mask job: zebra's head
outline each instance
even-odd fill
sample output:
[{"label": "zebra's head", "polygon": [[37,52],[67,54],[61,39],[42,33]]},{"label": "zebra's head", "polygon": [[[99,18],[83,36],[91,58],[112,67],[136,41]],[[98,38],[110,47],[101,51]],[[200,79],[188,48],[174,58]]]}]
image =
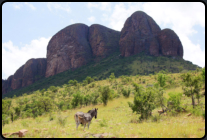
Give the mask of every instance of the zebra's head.
[{"label": "zebra's head", "polygon": [[97,117],[97,112],[98,108],[95,108],[95,114],[94,112],[95,116],[95,120]]}]

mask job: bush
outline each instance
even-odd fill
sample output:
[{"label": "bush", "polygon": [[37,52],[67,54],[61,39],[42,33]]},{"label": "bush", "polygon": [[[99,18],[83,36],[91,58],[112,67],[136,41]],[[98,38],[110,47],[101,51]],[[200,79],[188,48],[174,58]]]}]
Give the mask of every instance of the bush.
[{"label": "bush", "polygon": [[170,112],[169,111],[169,115],[176,116],[177,116],[180,111],[182,111],[182,107],[180,106],[181,96],[182,98],[182,93],[170,93],[172,92],[168,93],[168,95],[169,95],[167,108],[168,108]]},{"label": "bush", "polygon": [[3,125],[2,123],[3,127],[5,124],[9,124],[9,121],[10,119],[8,115],[2,114],[2,121]]},{"label": "bush", "polygon": [[91,97],[91,101],[93,105],[96,105],[98,102],[99,93],[97,92],[93,92],[95,93],[92,93],[90,97]]},{"label": "bush", "polygon": [[76,94],[73,94],[73,98],[71,102],[72,107],[74,108],[78,106],[78,105],[82,105],[83,101],[83,97],[80,92],[79,90]]},{"label": "bush", "polygon": [[129,87],[128,90],[127,90],[123,88],[122,89],[121,91],[124,97],[128,98],[130,94],[131,90]]},{"label": "bush", "polygon": [[154,89],[150,87],[145,90],[144,91],[143,87],[138,85],[139,84],[134,83],[133,85],[135,88],[135,90],[134,103],[132,103],[128,102],[129,107],[133,110],[131,111],[138,113],[136,114],[140,114],[142,115],[138,118],[141,120],[144,119],[148,119],[148,118],[150,115],[152,111],[155,107],[154,101],[155,97]]},{"label": "bush", "polygon": [[64,101],[60,101],[60,103],[57,103],[57,105],[58,109],[63,110],[63,105],[64,107],[65,103]]},{"label": "bush", "polygon": [[112,92],[109,87],[110,86],[103,86],[105,87],[101,87],[99,90],[102,96],[101,95],[101,99],[105,106],[107,105],[108,100],[112,99]]}]

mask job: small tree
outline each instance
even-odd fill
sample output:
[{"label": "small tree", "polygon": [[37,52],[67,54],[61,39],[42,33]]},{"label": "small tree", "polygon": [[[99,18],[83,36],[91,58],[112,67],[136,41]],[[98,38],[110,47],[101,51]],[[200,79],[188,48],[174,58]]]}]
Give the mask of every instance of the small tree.
[{"label": "small tree", "polygon": [[101,95],[101,99],[104,104],[104,106],[106,106],[108,101],[108,100],[112,99],[112,94],[110,89],[109,86],[103,86],[105,87],[101,87],[99,90],[102,96]]},{"label": "small tree", "polygon": [[109,76],[109,81],[112,82],[115,78],[115,77],[114,73],[110,73],[112,74]]},{"label": "small tree", "polygon": [[201,88],[201,84],[200,83],[201,79],[200,76],[194,76],[190,73],[185,73],[181,75],[182,81],[183,81],[183,85],[182,89],[183,89],[185,95],[192,98],[192,104],[194,109],[195,104],[194,97],[195,93],[196,94],[198,99],[199,97],[199,93]]},{"label": "small tree", "polygon": [[158,107],[162,107],[163,113],[165,111],[166,105],[165,107],[166,99],[163,95],[164,91],[163,88],[159,87],[157,89],[156,87],[155,98],[155,105]]},{"label": "small tree", "polygon": [[[169,92],[168,95],[169,95],[168,102],[168,107],[170,110],[181,111],[182,107],[180,105],[182,94],[183,93],[173,93]],[[170,102],[171,104],[172,105],[169,104]]]},{"label": "small tree", "polygon": [[152,111],[155,107],[154,100],[155,99],[154,92],[153,88],[150,87],[145,90],[144,91],[143,87],[138,85],[139,84],[134,83],[133,85],[135,88],[135,90],[134,103],[132,103],[128,102],[129,106],[132,110],[132,111],[138,113],[136,114],[140,114],[142,115],[138,118],[141,120],[144,119],[148,119],[148,118]]},{"label": "small tree", "polygon": [[90,98],[93,105],[96,105],[98,102],[99,92],[95,92],[91,94]]},{"label": "small tree", "polygon": [[71,102],[71,104],[73,108],[77,107],[77,106],[82,104],[83,97],[82,96],[79,90],[77,93],[73,94],[73,98]]},{"label": "small tree", "polygon": [[48,89],[48,91],[53,91],[51,92],[56,93],[58,90],[58,88],[54,86],[50,86]]},{"label": "small tree", "polygon": [[158,76],[157,81],[160,87],[164,87],[166,84],[166,75],[162,73],[158,73]]},{"label": "small tree", "polygon": [[124,97],[128,98],[130,94],[131,90],[130,88],[126,89],[122,88],[122,90],[121,91]]},{"label": "small tree", "polygon": [[87,76],[85,80],[87,81],[87,84],[89,84],[93,82],[95,80],[89,76]]}]

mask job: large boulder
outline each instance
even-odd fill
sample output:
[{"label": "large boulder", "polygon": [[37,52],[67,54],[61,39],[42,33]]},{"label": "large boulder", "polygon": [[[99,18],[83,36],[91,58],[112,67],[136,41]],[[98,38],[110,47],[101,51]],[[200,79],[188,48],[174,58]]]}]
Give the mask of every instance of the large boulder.
[{"label": "large boulder", "polygon": [[89,40],[92,50],[93,55],[95,58],[99,57],[103,58],[109,55],[114,52],[119,50],[119,40],[120,32],[118,31],[113,30],[101,25],[97,24],[94,24],[90,26],[89,31]]},{"label": "large boulder", "polygon": [[90,45],[88,41],[88,36],[89,28],[87,25],[83,24],[74,24],[69,26],[68,26],[57,33],[51,38],[47,47],[47,60],[46,77],[48,77],[67,70],[77,68],[83,65],[84,65],[90,61],[92,57],[92,53]]},{"label": "large boulder", "polygon": [[179,38],[175,32],[173,30],[169,29],[165,29],[163,30],[158,34],[158,38],[159,42],[162,55],[167,56],[177,56],[183,58],[183,47],[181,42]]},{"label": "large boulder", "polygon": [[157,40],[156,36],[161,30],[160,28],[152,18],[145,13],[141,11],[136,11],[138,12],[133,13],[126,21],[123,28],[122,28],[119,42],[121,55],[125,57],[142,52],[144,52],[147,54],[155,55],[159,55],[159,48],[159,44]]}]

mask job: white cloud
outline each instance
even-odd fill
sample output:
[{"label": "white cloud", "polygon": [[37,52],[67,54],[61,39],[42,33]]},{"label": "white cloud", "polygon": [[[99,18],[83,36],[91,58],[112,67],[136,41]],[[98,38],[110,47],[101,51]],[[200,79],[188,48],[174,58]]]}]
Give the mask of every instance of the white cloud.
[{"label": "white cloud", "polygon": [[111,11],[111,3],[109,2],[101,2],[100,5],[100,9],[104,11]]},{"label": "white cloud", "polygon": [[[109,24],[112,29],[116,30],[121,31],[121,29],[122,29],[127,18],[136,11],[142,10],[141,9],[142,3],[138,2],[140,3],[133,3],[129,2],[131,3],[119,3],[114,6],[112,13],[108,18]],[[106,20],[106,15],[105,18]]]},{"label": "white cloud", "polygon": [[95,23],[95,18],[96,17],[92,16],[88,18],[89,21],[93,23],[94,21]]},{"label": "white cloud", "polygon": [[48,1],[47,6],[50,11],[53,11],[54,8],[57,12],[57,10],[61,10],[65,11],[69,13],[71,12],[70,3],[71,2],[56,3],[58,2],[49,2]]},{"label": "white cloud", "polygon": [[176,32],[180,31],[181,32],[186,34],[187,35],[192,35],[196,33],[196,32],[193,27],[195,25],[200,25],[201,27],[205,27],[205,9],[204,4],[203,4],[200,2],[180,2],[174,3],[176,2],[168,3],[170,2],[165,3],[163,2],[157,3],[151,2],[153,3],[144,3],[143,6],[143,10],[149,15],[156,21],[158,25],[163,25],[163,27],[165,27],[171,25],[172,25],[172,29]]},{"label": "white cloud", "polygon": [[103,2],[95,3],[89,2],[88,1],[87,6],[90,10],[91,12],[92,10],[92,8],[97,8],[103,11],[111,11],[111,3],[109,2]]},{"label": "white cloud", "polygon": [[199,2],[194,2],[192,3],[188,2],[168,3],[155,3],[151,2],[153,3],[145,3],[143,4],[143,8],[144,12],[145,12],[155,20],[160,27],[169,28],[170,28],[175,31],[175,32],[179,37],[182,43],[184,51],[184,55],[183,58],[196,64],[202,67],[204,67],[205,63],[205,49],[203,52],[200,45],[198,44],[194,44],[190,41],[189,37],[194,35],[198,36],[196,29],[194,27],[195,25],[206,28],[205,27],[205,7],[203,3]]},{"label": "white cloud", "polygon": [[9,42],[2,43],[2,79],[7,79],[9,76],[14,74],[18,68],[19,68],[26,63],[26,61],[32,58],[46,58],[46,48],[51,37],[47,38],[41,37],[41,38],[33,40],[32,40],[30,44],[26,44],[20,47],[13,44],[12,41],[7,41]]},{"label": "white cloud", "polygon": [[182,57],[186,60],[190,61],[194,64],[199,65],[197,66],[204,67],[205,65],[205,49],[203,52],[199,44],[193,44],[186,35],[180,35],[179,38],[181,39],[184,51],[184,56]]},{"label": "white cloud", "polygon": [[37,8],[35,7],[30,3],[26,2],[25,1],[25,5],[26,5],[33,10],[35,10]]},{"label": "white cloud", "polygon": [[12,2],[12,6],[15,8],[13,9],[21,9],[22,5],[23,4],[14,2],[13,4]]},{"label": "white cloud", "polygon": [[87,6],[89,9],[93,8],[97,8],[98,6],[98,4],[90,2],[89,3],[88,1]]}]

